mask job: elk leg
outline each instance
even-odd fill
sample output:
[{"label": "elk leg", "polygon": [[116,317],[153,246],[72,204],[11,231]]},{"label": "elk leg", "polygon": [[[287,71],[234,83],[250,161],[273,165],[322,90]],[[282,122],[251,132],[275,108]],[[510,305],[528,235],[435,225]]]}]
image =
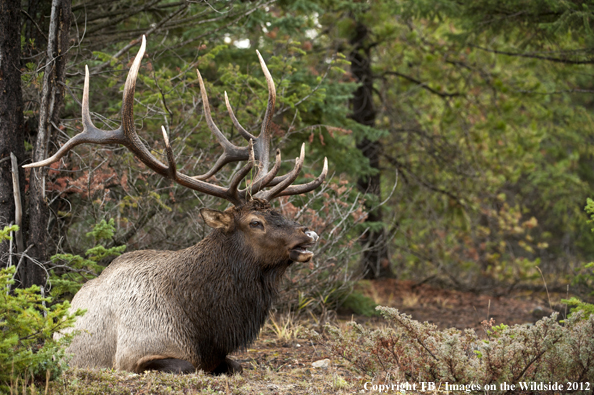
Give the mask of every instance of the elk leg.
[{"label": "elk leg", "polygon": [[171,358],[162,359],[152,360],[148,362],[141,367],[141,371],[153,370],[158,371],[169,373],[182,374],[188,374],[196,372],[196,368],[190,363],[184,360],[180,359]]},{"label": "elk leg", "polygon": [[224,361],[219,364],[211,373],[214,375],[220,375],[224,374],[231,375],[236,374],[241,374],[243,370],[241,364],[229,358],[225,358]]}]

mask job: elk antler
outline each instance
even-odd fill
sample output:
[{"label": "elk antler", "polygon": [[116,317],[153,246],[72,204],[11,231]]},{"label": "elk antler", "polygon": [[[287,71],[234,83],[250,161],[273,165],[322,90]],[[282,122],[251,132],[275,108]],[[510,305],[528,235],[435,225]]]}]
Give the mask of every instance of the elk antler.
[{"label": "elk antler", "polygon": [[[225,92],[225,101],[233,123],[249,144],[244,147],[239,147],[231,143],[217,127],[211,117],[210,108],[203,80],[200,74],[197,70],[206,121],[208,126],[223,148],[223,153],[208,172],[200,176],[191,177],[178,172],[174,157],[165,128],[162,128],[168,165],[166,165],[154,157],[141,141],[135,130],[133,109],[136,81],[141,62],[146,46],[146,41],[143,35],[141,46],[129,72],[124,89],[122,107],[122,123],[118,129],[110,131],[102,130],[95,127],[90,118],[89,105],[89,71],[86,65],[82,105],[82,113],[83,131],[68,141],[51,157],[42,161],[22,166],[28,168],[45,166],[60,160],[71,148],[84,143],[107,144],[121,144],[128,148],[140,161],[160,175],[188,188],[210,195],[226,199],[235,205],[242,204],[253,197],[260,198],[269,201],[275,197],[305,193],[317,188],[324,180],[327,174],[327,161],[325,157],[323,171],[318,178],[306,184],[289,186],[296,179],[304,161],[304,145],[302,145],[300,158],[296,158],[293,170],[284,176],[276,176],[280,167],[281,159],[280,150],[276,151],[275,165],[268,171],[270,139],[269,125],[274,111],[276,94],[273,80],[259,52],[257,53],[268,84],[269,94],[268,104],[259,137],[255,137],[241,126],[234,115]],[[226,163],[248,161],[245,165],[233,175],[227,188],[204,181],[218,172]],[[258,162],[258,172],[253,182],[243,190],[238,189],[242,180]],[[265,191],[265,187],[273,187]]]}]

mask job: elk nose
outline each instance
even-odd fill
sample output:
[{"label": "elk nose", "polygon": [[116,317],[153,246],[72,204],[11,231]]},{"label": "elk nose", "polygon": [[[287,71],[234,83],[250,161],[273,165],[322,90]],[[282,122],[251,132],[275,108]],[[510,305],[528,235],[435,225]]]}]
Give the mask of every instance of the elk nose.
[{"label": "elk nose", "polygon": [[308,230],[304,232],[309,237],[315,242],[319,239],[319,236],[314,231]]}]

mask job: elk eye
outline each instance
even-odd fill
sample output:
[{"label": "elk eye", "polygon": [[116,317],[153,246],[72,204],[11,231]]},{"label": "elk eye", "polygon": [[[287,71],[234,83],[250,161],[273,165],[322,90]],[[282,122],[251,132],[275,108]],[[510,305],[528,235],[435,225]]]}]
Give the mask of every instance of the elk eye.
[{"label": "elk eye", "polygon": [[253,228],[258,228],[263,229],[263,224],[259,221],[258,221],[255,220],[250,222],[250,226]]}]

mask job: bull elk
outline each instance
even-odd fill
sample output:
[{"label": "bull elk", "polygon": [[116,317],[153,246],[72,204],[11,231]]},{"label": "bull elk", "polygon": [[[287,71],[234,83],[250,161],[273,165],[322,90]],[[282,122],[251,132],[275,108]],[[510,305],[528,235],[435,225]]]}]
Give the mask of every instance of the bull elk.
[{"label": "bull elk", "polygon": [[[71,309],[87,309],[86,314],[78,319],[74,329],[77,333],[67,351],[73,354],[71,365],[87,368],[112,368],[134,372],[157,370],[173,372],[192,372],[198,369],[214,373],[231,373],[241,371],[241,365],[226,357],[229,353],[246,346],[255,340],[266,319],[282,276],[292,262],[308,262],[314,254],[308,250],[319,237],[307,228],[287,219],[271,208],[270,201],[277,197],[309,192],[321,185],[327,175],[327,159],[319,178],[305,184],[291,185],[296,179],[304,162],[304,145],[291,172],[277,177],[281,162],[280,150],[276,151],[275,163],[269,170],[270,123],[273,115],[276,96],[274,82],[260,54],[259,61],[266,78],[269,92],[267,108],[259,136],[255,137],[240,125],[233,112],[225,92],[226,105],[233,124],[248,142],[247,146],[240,147],[230,143],[213,122],[203,80],[198,71],[198,78],[207,125],[223,148],[223,152],[211,169],[203,175],[190,177],[178,171],[166,131],[162,128],[167,162],[167,166],[153,156],[140,140],[135,130],[133,108],[136,79],[146,46],[145,37],[128,74],[123,94],[121,126],[117,130],[107,131],[96,128],[91,121],[89,110],[89,71],[86,67],[82,106],[83,131],[68,141],[50,158],[23,167],[40,167],[56,162],[75,146],[83,143],[120,144],[126,147],[145,165],[160,175],[188,188],[229,201],[234,205],[224,211],[202,208],[200,212],[204,222],[214,230],[196,245],[180,251],[143,250],[123,254],[112,262],[97,278],[87,282],[73,298]],[[231,178],[227,188],[206,181],[229,162],[248,161]],[[253,181],[243,189],[239,189],[240,183],[253,167],[257,171]]]}]

